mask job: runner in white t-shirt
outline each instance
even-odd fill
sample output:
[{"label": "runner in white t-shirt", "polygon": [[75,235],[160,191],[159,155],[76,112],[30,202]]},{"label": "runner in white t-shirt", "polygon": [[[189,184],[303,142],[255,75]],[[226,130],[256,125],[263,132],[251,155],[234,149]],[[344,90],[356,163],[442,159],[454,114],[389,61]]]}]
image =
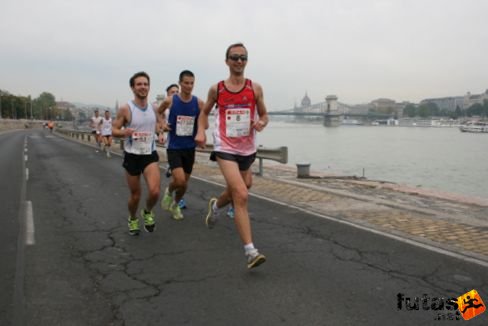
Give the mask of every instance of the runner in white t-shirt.
[{"label": "runner in white t-shirt", "polygon": [[107,158],[110,158],[111,156],[110,150],[112,142],[112,120],[111,115],[109,110],[105,110],[104,117],[102,118],[101,125],[101,134],[104,147],[103,149],[106,153]]},{"label": "runner in white t-shirt", "polygon": [[95,136],[96,143],[99,148],[101,147],[101,133],[100,135],[101,122],[103,118],[99,115],[99,110],[95,108],[94,112],[94,116],[91,117],[90,122],[91,133]]}]

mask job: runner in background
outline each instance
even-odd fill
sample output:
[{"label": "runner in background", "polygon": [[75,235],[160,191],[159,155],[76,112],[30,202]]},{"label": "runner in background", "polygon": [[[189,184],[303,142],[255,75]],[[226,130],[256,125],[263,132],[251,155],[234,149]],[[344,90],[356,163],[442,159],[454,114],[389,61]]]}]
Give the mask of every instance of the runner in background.
[{"label": "runner in background", "polygon": [[180,73],[179,80],[180,92],[168,96],[161,105],[158,111],[162,118],[164,129],[168,131],[167,152],[168,163],[171,170],[171,180],[169,185],[166,189],[161,204],[162,208],[171,212],[173,219],[180,220],[184,218],[182,213],[180,204],[186,191],[195,159],[195,138],[197,130],[197,122],[200,111],[203,106],[203,101],[192,94],[195,78],[193,73],[189,70],[185,70]]},{"label": "runner in background", "polygon": [[101,122],[101,135],[103,143],[103,149],[106,153],[107,158],[110,158],[111,156],[112,133],[112,120],[111,115],[109,110],[105,110],[104,115]]},{"label": "runner in background", "polygon": [[94,116],[91,117],[90,122],[91,133],[94,135],[98,148],[101,148],[101,140],[100,129],[102,118],[99,114],[99,110],[95,108],[94,112]]}]

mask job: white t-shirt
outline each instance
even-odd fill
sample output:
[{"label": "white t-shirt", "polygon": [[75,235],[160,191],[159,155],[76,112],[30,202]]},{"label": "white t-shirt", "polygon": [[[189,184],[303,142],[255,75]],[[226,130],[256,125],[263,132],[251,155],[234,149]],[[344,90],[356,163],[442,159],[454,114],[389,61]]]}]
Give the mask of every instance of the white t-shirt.
[{"label": "white t-shirt", "polygon": [[94,117],[91,117],[92,126],[92,131],[97,131],[95,132],[100,133],[101,125],[100,127],[101,120],[102,122],[103,117],[99,116],[98,117],[92,116]]},{"label": "white t-shirt", "polygon": [[105,118],[102,118],[101,132],[102,136],[111,136],[112,134],[112,118],[106,119]]}]

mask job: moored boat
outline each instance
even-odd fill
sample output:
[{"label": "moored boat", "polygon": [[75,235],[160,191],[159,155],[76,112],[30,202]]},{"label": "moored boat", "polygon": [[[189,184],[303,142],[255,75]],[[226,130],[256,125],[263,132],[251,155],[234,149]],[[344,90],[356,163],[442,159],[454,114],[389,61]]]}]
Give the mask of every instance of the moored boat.
[{"label": "moored boat", "polygon": [[466,123],[461,125],[459,128],[461,132],[481,133],[488,133],[488,122],[476,121],[469,121]]}]

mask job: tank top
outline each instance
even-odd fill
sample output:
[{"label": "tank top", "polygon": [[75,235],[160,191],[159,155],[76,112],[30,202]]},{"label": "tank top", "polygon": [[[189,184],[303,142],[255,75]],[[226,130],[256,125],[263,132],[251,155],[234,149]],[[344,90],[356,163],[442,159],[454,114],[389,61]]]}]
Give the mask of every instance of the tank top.
[{"label": "tank top", "polygon": [[102,136],[108,136],[112,134],[112,118],[107,119],[106,120],[104,116],[102,120],[101,132]]},{"label": "tank top", "polygon": [[100,129],[100,122],[102,121],[103,117],[99,116],[97,117],[93,116],[91,117],[92,125],[92,131],[99,131]]},{"label": "tank top", "polygon": [[134,133],[130,136],[125,138],[124,145],[124,150],[126,152],[138,155],[149,155],[156,149],[155,139],[156,115],[151,105],[148,104],[145,108],[138,107],[133,101],[129,101],[128,103],[131,115],[130,122],[125,127],[134,129]]},{"label": "tank top", "polygon": [[255,129],[251,127],[257,116],[255,96],[251,80],[246,79],[244,87],[239,92],[231,92],[225,86],[224,81],[220,81],[217,85],[217,109],[215,115],[215,127],[213,132],[214,146],[215,151],[245,156],[256,153]]},{"label": "tank top", "polygon": [[193,95],[189,102],[184,102],[179,96],[175,94],[172,99],[172,105],[169,110],[168,121],[171,129],[168,134],[168,149],[194,149],[196,146],[195,139],[197,128],[197,122],[200,111],[198,105],[198,98]]}]

